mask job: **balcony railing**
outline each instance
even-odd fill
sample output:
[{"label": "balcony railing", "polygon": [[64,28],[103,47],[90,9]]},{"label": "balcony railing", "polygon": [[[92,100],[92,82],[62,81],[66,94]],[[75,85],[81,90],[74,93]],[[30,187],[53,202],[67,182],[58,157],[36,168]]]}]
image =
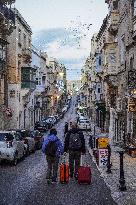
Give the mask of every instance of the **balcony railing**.
[{"label": "balcony railing", "polygon": [[24,48],[26,49],[22,49],[22,53],[23,55],[31,57],[32,55],[32,50],[28,48]]},{"label": "balcony railing", "polygon": [[14,12],[5,5],[3,5],[0,1],[0,17],[1,15],[4,16],[9,22],[9,20],[12,21],[13,24],[15,24],[15,16]]}]

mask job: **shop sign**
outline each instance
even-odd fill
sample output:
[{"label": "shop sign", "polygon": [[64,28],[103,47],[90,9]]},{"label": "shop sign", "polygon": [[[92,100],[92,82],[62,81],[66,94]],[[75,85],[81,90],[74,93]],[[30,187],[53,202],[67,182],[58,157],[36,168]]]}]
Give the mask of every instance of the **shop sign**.
[{"label": "shop sign", "polygon": [[136,82],[135,84],[136,80],[136,70],[130,70],[128,74],[128,87],[129,89],[133,89],[136,88]]},{"label": "shop sign", "polygon": [[136,98],[129,98],[128,105],[128,110],[131,112],[136,112]]},{"label": "shop sign", "polygon": [[99,165],[100,167],[104,167],[107,166],[108,156],[108,149],[99,149]]},{"label": "shop sign", "polygon": [[99,138],[98,141],[98,148],[102,149],[106,149],[108,144],[109,144],[109,139],[107,138]]}]

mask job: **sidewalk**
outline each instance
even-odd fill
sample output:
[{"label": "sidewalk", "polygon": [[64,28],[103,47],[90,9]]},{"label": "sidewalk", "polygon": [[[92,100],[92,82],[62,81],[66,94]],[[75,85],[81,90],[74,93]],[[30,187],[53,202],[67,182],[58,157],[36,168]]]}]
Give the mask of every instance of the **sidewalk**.
[{"label": "sidewalk", "polygon": [[[125,192],[121,192],[118,187],[119,187],[119,179],[120,171],[119,173],[120,168],[119,157],[119,153],[117,153],[118,147],[113,147],[112,145],[111,150],[111,159],[112,165],[111,169],[112,173],[111,174],[107,174],[106,172],[106,168],[101,168],[97,166],[97,167],[101,174],[101,178],[102,176],[107,186],[110,188],[112,197],[118,205],[136,205],[136,158],[133,158],[127,154],[124,154],[124,172],[126,183],[127,190]],[[96,163],[96,161],[93,155],[93,154],[92,150],[88,147],[90,153],[94,162]],[[98,127],[96,127],[96,134],[99,133],[100,133],[100,131]],[[93,128],[92,130],[92,135],[93,133]],[[92,127],[94,126],[92,123]]]}]

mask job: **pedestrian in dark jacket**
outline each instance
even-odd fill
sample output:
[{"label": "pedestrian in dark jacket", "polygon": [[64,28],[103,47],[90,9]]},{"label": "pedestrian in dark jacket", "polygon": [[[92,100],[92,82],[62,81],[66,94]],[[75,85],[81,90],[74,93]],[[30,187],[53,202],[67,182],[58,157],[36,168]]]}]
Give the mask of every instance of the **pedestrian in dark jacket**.
[{"label": "pedestrian in dark jacket", "polygon": [[68,131],[68,122],[65,122],[65,128],[64,133],[65,135]]},{"label": "pedestrian in dark jacket", "polygon": [[64,148],[60,140],[57,136],[57,132],[55,128],[53,128],[50,130],[50,134],[46,137],[48,138],[45,138],[42,146],[42,150],[43,152],[46,156],[47,163],[48,165],[46,179],[47,177],[47,181],[49,184],[52,180],[52,182],[56,182],[57,181],[57,177],[58,167],[60,155],[62,155],[64,151]]},{"label": "pedestrian in dark jacket", "polygon": [[72,179],[74,175],[77,180],[78,174],[78,169],[80,165],[81,154],[85,154],[86,151],[85,146],[85,141],[83,133],[77,128],[77,124],[74,122],[73,124],[72,122],[71,130],[69,130],[66,136],[64,144],[64,152],[69,152],[69,162],[70,172],[70,176]]}]

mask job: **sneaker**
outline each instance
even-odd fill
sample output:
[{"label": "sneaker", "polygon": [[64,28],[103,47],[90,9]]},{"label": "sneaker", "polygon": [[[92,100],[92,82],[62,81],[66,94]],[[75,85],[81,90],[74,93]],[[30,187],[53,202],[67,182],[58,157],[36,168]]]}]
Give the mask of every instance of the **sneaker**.
[{"label": "sneaker", "polygon": [[78,174],[75,174],[74,178],[75,176],[75,180],[78,180]]},{"label": "sneaker", "polygon": [[73,178],[73,174],[70,174],[70,178]]}]

